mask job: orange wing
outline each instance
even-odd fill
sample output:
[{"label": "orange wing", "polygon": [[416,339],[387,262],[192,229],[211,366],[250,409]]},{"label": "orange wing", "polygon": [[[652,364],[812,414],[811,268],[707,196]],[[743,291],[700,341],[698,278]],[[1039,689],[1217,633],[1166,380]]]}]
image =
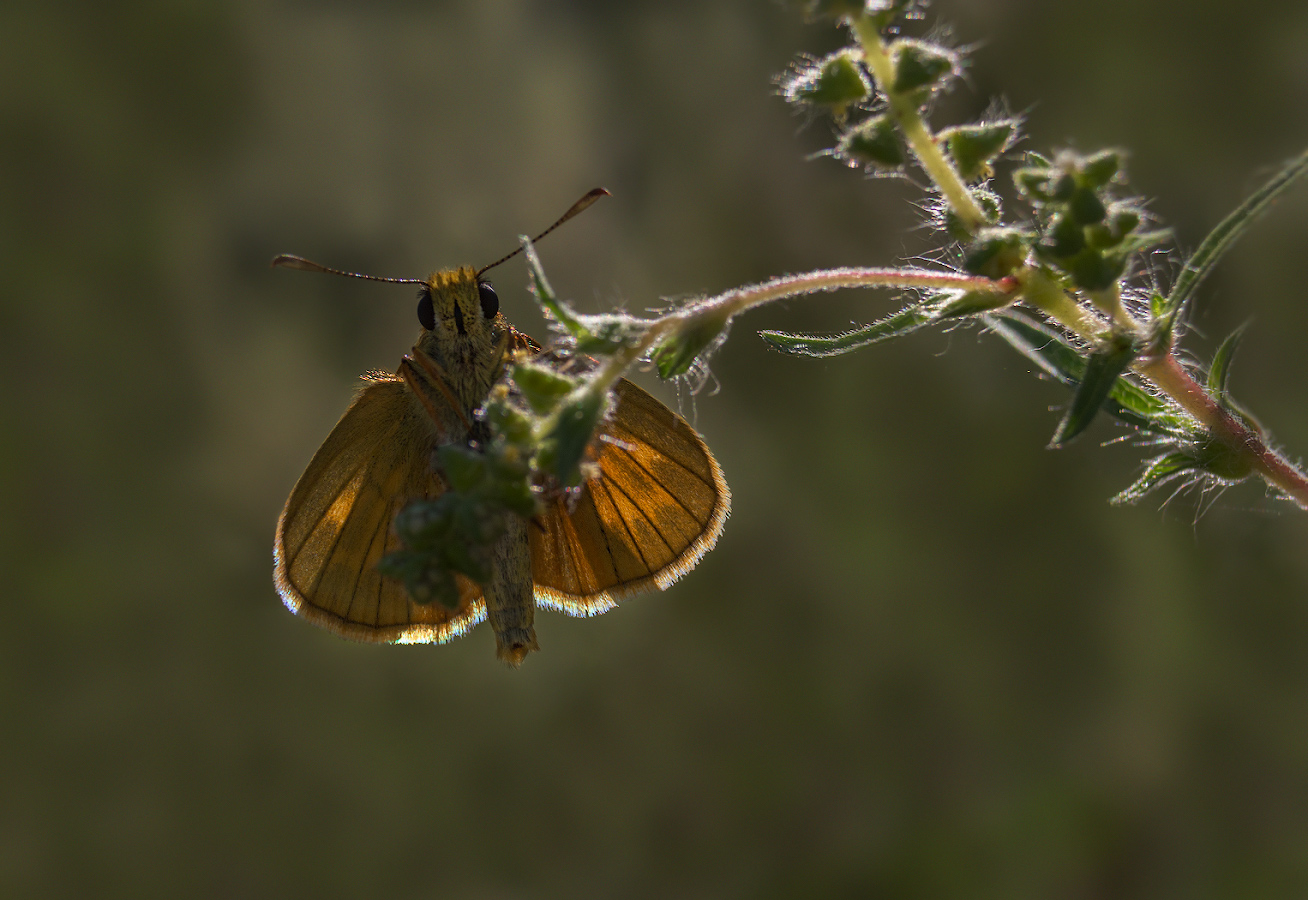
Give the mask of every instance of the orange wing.
[{"label": "orange wing", "polygon": [[570,515],[563,499],[554,500],[529,530],[536,604],[578,616],[596,615],[611,609],[619,598],[654,587],[665,589],[694,567],[716,542],[729,511],[730,494],[720,468],[701,437],[685,421],[646,392],[625,379],[617,382],[615,413],[602,430],[596,453],[600,476],[586,483]]},{"label": "orange wing", "polygon": [[423,605],[411,601],[402,582],[382,576],[375,568],[378,559],[401,546],[390,525],[408,499],[436,496],[444,490],[441,480],[429,471],[434,439],[428,419],[398,376],[372,374],[297,482],[278,521],[274,549],[274,581],[284,604],[294,613],[345,638],[362,641],[402,643],[446,642],[472,628],[486,617],[480,587],[460,575],[460,607],[453,611],[438,603]]}]

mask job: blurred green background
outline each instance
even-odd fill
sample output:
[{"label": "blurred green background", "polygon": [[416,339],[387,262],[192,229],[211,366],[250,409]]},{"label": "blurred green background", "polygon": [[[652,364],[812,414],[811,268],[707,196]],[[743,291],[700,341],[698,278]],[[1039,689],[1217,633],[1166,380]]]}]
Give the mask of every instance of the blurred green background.
[{"label": "blurred green background", "polygon": [[[13,0],[0,7],[0,331],[8,386],[0,437],[4,627],[0,628],[0,896],[710,897],[1183,898],[1308,896],[1308,516],[1248,485],[1205,499],[1114,509],[1105,500],[1132,480],[1141,455],[1107,422],[1059,453],[1044,449],[1066,395],[998,341],[971,330],[924,334],[833,361],[792,360],[765,351],[755,329],[836,330],[891,310],[890,295],[852,292],[778,305],[743,318],[713,367],[721,389],[681,400],[728,473],[735,507],[717,549],[681,584],[592,621],[540,615],[541,652],[516,673],[496,664],[488,630],[440,648],[355,646],[293,619],[271,588],[272,526],[290,488],[368,368],[393,368],[418,332],[410,290],[268,269],[278,251],[363,271],[406,276],[499,257],[597,183],[615,194],[540,246],[553,285],[586,309],[632,308],[827,265],[886,265],[934,252],[916,211],[917,189],[804,158],[831,143],[828,125],[793,114],[770,82],[799,51],[828,52],[841,38],[772,2],[215,3],[84,4]],[[1272,0],[1241,16],[1226,3],[1112,1],[1090,4],[941,0],[930,14],[976,50],[967,82],[937,110],[940,125],[975,115],[998,93],[1029,115],[1029,148],[1126,146],[1133,185],[1188,248],[1284,159],[1308,146],[1308,6]],[[1301,187],[1244,240],[1205,288],[1188,346],[1205,360],[1228,329],[1252,317],[1232,387],[1294,455],[1308,451],[1306,190]],[[506,313],[541,335],[519,260],[495,273]]]}]

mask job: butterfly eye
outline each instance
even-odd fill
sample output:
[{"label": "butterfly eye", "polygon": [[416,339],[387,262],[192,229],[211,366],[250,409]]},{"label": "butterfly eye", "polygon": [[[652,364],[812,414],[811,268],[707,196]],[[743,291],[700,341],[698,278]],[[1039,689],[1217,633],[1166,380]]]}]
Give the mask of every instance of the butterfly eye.
[{"label": "butterfly eye", "polygon": [[435,316],[432,296],[429,288],[425,286],[419,291],[419,298],[417,312],[420,323],[424,329],[430,331],[435,328]]},{"label": "butterfly eye", "polygon": [[479,289],[480,303],[483,314],[486,319],[493,319],[498,312],[499,308],[499,302],[498,297],[492,285],[488,282],[479,282]]}]

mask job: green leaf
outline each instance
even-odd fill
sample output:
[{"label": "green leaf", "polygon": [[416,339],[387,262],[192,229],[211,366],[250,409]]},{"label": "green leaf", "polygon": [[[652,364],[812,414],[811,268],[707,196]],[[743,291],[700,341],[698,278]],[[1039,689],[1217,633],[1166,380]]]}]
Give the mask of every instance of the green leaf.
[{"label": "green leaf", "polygon": [[987,174],[989,163],[1007,147],[1017,129],[1017,119],[1006,119],[988,123],[957,126],[945,129],[937,135],[937,140],[945,143],[962,177],[967,181],[973,181]]},{"label": "green leaf", "polygon": [[[1012,312],[987,314],[984,318],[991,329],[1048,374],[1069,387],[1076,388],[1084,377],[1086,361],[1082,353],[1052,329]],[[1102,407],[1103,411],[1126,424],[1158,434],[1173,437],[1189,437],[1192,433],[1191,421],[1174,406],[1149,392],[1127,377],[1118,377]]]},{"label": "green leaf", "polygon": [[1166,331],[1170,333],[1173,325],[1183,313],[1201,282],[1212,270],[1223,255],[1268,206],[1308,170],[1308,150],[1285,165],[1272,179],[1248,198],[1207,235],[1185,266],[1167,298],[1163,314],[1166,321]]},{"label": "green leaf", "polygon": [[988,228],[981,231],[967,247],[963,264],[965,271],[997,280],[1004,277],[1024,263],[1032,236],[1018,228]]},{"label": "green leaf", "polygon": [[1068,212],[1072,219],[1079,225],[1089,225],[1101,222],[1107,217],[1107,207],[1099,197],[1096,191],[1088,187],[1078,187],[1074,192],[1068,202]]},{"label": "green leaf", "polygon": [[538,301],[548,314],[547,318],[553,318],[570,334],[579,340],[589,335],[589,331],[579,317],[564,303],[558,300],[547,280],[532,242],[524,235],[521,240],[532,281],[532,285]]},{"label": "green leaf", "polygon": [[898,94],[935,86],[946,75],[954,71],[957,65],[956,56],[942,46],[919,40],[906,38],[897,40],[892,44],[889,51],[894,64],[895,78],[891,89]]},{"label": "green leaf", "polygon": [[1137,350],[1134,343],[1129,337],[1115,334],[1111,336],[1102,348],[1096,350],[1085,362],[1083,375],[1070,404],[1051,441],[1051,447],[1062,447],[1087,428],[1107,399],[1122,374],[1135,358]]},{"label": "green leaf", "polygon": [[517,409],[510,403],[506,392],[503,396],[492,395],[485,408],[485,417],[493,433],[511,444],[526,445],[533,439],[533,422],[525,413]]},{"label": "green leaf", "polygon": [[1123,505],[1137,502],[1150,492],[1164,484],[1197,471],[1200,463],[1194,457],[1182,452],[1173,452],[1158,456],[1149,461],[1144,472],[1134,483],[1112,498],[1110,502],[1116,505]]},{"label": "green leaf", "polygon": [[1225,339],[1216,352],[1208,374],[1207,383],[1210,392],[1216,396],[1220,402],[1224,402],[1227,394],[1227,384],[1229,377],[1230,364],[1246,329],[1247,323],[1238,327]]},{"label": "green leaf", "polygon": [[794,101],[828,107],[836,117],[842,117],[849,106],[863,101],[871,96],[872,87],[850,50],[840,50],[803,69],[783,87],[783,93]]},{"label": "green leaf", "polygon": [[578,316],[585,333],[575,335],[575,349],[577,353],[588,355],[609,355],[624,347],[634,345],[644,335],[650,323],[621,313]]},{"label": "green leaf", "polygon": [[1084,183],[1091,188],[1098,188],[1108,184],[1121,168],[1121,152],[1114,150],[1103,150],[1088,157],[1081,159],[1078,167]]},{"label": "green leaf", "polygon": [[686,373],[697,359],[706,358],[725,340],[731,319],[722,311],[710,308],[694,315],[682,324],[681,328],[653,349],[648,358],[657,366],[661,378],[667,379]]},{"label": "green leaf", "polygon": [[869,325],[838,335],[805,335],[771,331],[761,331],[759,335],[775,349],[792,355],[822,358],[841,355],[874,343],[907,334],[936,320],[936,314],[925,304],[916,304]]},{"label": "green leaf", "polygon": [[868,168],[893,170],[903,165],[906,158],[898,127],[890,116],[882,114],[871,118],[844,132],[839,139],[836,150],[839,157],[852,163]]},{"label": "green leaf", "polygon": [[555,426],[546,437],[539,457],[542,467],[550,469],[560,484],[569,487],[578,486],[583,480],[581,466],[587,449],[608,407],[608,397],[605,391],[585,390],[566,401],[560,408]]},{"label": "green leaf", "polygon": [[488,476],[486,459],[483,454],[461,445],[444,445],[437,448],[437,454],[443,474],[453,492],[468,492],[475,491],[484,484]]},{"label": "green leaf", "polygon": [[544,415],[550,412],[560,400],[576,387],[575,379],[564,376],[544,366],[532,363],[518,363],[513,366],[511,377],[518,386],[532,411],[538,415]]},{"label": "green leaf", "polygon": [[938,305],[935,316],[941,320],[973,316],[1012,304],[1016,299],[1014,295],[992,290],[973,290],[962,292],[955,292]]}]

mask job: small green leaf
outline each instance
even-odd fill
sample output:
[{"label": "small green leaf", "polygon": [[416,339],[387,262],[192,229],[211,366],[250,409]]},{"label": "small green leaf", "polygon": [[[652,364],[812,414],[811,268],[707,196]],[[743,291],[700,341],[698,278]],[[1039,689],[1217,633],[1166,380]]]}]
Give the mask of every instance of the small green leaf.
[{"label": "small green leaf", "polygon": [[775,349],[792,355],[822,358],[841,355],[874,343],[907,334],[936,320],[936,316],[925,303],[909,307],[869,325],[838,335],[802,335],[771,331],[761,331],[759,335]]},{"label": "small green leaf", "polygon": [[1108,184],[1121,168],[1121,152],[1116,150],[1103,150],[1079,161],[1079,168],[1083,183],[1092,188],[1099,188]]},{"label": "small green leaf", "polygon": [[1034,204],[1041,204],[1049,202],[1053,197],[1050,186],[1051,174],[1049,169],[1045,167],[1024,167],[1016,170],[1013,175],[1014,184],[1022,195]]},{"label": "small green leaf", "polygon": [[1137,229],[1142,222],[1142,214],[1138,209],[1127,204],[1113,204],[1110,208],[1109,213],[1110,227],[1114,234],[1120,237],[1124,237]]},{"label": "small green leaf", "polygon": [[1075,176],[1068,172],[1064,172],[1052,182],[1052,199],[1060,203],[1069,203],[1078,186]]},{"label": "small green leaf", "polygon": [[1107,214],[1107,208],[1094,189],[1087,187],[1079,187],[1074,192],[1068,202],[1068,213],[1078,225],[1090,225],[1098,223],[1104,220]]},{"label": "small green leaf", "polygon": [[512,378],[530,407],[537,415],[544,415],[551,411],[559,401],[577,387],[575,379],[561,375],[546,367],[533,363],[527,362],[514,364],[512,371]]},{"label": "small green leaf", "polygon": [[585,333],[575,336],[575,349],[577,353],[589,355],[606,355],[611,354],[624,347],[634,345],[643,335],[649,326],[648,322],[620,313],[612,313],[599,315],[579,317],[585,329]]},{"label": "small green leaf", "polygon": [[[988,327],[1048,374],[1069,387],[1076,388],[1084,376],[1086,361],[1083,355],[1054,330],[1014,312],[1001,312],[985,316]],[[1128,425],[1169,437],[1192,437],[1192,423],[1176,407],[1147,391],[1138,384],[1125,377],[1119,377],[1102,407],[1105,412]]]},{"label": "small green leaf", "polygon": [[1278,197],[1308,170],[1308,150],[1282,168],[1277,174],[1246,200],[1207,235],[1185,266],[1168,297],[1162,316],[1168,320],[1168,330],[1179,319],[1199,285],[1225,253],[1271,204]]},{"label": "small green leaf", "polygon": [[1155,457],[1149,461],[1143,473],[1134,483],[1112,498],[1110,502],[1116,505],[1123,505],[1137,502],[1153,490],[1169,482],[1196,472],[1199,468],[1199,463],[1194,457],[1182,452],[1172,452]]},{"label": "small green leaf", "polygon": [[1156,317],[1160,315],[1165,308],[1166,298],[1161,294],[1156,291],[1151,293],[1149,304],[1151,317]]},{"label": "small green leaf", "polygon": [[579,317],[564,303],[558,300],[547,280],[540,262],[532,243],[525,235],[520,238],[532,281],[532,286],[538,301],[547,313],[547,317],[556,321],[572,336],[579,339],[589,333]]},{"label": "small green leaf", "polygon": [[941,320],[971,316],[991,311],[1012,304],[1017,298],[1013,295],[998,291],[974,290],[963,292],[959,292],[948,298],[937,307],[936,317]]},{"label": "small green leaf", "polygon": [[970,273],[995,279],[1004,278],[1025,262],[1031,237],[1028,233],[1016,228],[989,228],[980,232],[967,249],[963,264],[964,269]]},{"label": "small green leaf", "polygon": [[835,152],[839,158],[867,168],[883,170],[893,170],[902,166],[906,158],[898,127],[888,115],[877,115],[842,133]]},{"label": "small green leaf", "polygon": [[1129,251],[1106,252],[1087,247],[1071,259],[1064,261],[1061,266],[1072,278],[1074,284],[1081,290],[1092,293],[1109,290],[1124,273],[1129,259]]},{"label": "small green leaf", "polygon": [[443,445],[436,450],[442,472],[452,491],[465,492],[473,491],[483,485],[487,477],[487,465],[483,454],[461,445]]},{"label": "small green leaf", "polygon": [[1083,250],[1085,242],[1084,230],[1070,215],[1060,214],[1054,221],[1046,236],[1036,247],[1040,253],[1052,260],[1067,260]]},{"label": "small green leaf", "polygon": [[914,39],[900,39],[893,43],[889,51],[894,64],[895,78],[891,89],[897,93],[904,93],[932,87],[955,69],[957,62],[956,55],[938,45]]},{"label": "small green leaf", "polygon": [[989,123],[950,127],[939,133],[938,139],[945,144],[962,177],[969,182],[983,177],[988,171],[989,163],[1007,147],[1017,128],[1017,119],[1007,119]]},{"label": "small green leaf", "polygon": [[722,311],[709,308],[691,316],[677,331],[652,350],[648,358],[657,366],[661,378],[666,379],[683,374],[689,370],[696,360],[706,356],[725,340],[730,321]]},{"label": "small green leaf", "polygon": [[1211,393],[1218,398],[1219,402],[1225,402],[1227,395],[1227,383],[1229,378],[1230,364],[1247,327],[1247,322],[1234,330],[1221,344],[1215,354],[1207,378],[1207,385]]},{"label": "small green leaf", "polygon": [[1115,333],[1086,360],[1082,377],[1069,407],[1051,441],[1051,447],[1062,447],[1087,428],[1110,395],[1119,378],[1135,358],[1137,350],[1133,340],[1128,336]]},{"label": "small green leaf", "polygon": [[795,102],[808,103],[828,107],[837,118],[844,115],[850,105],[862,102],[872,95],[871,85],[851,51],[841,49],[812,65],[805,67],[783,86],[783,93]]},{"label": "small green leaf", "polygon": [[533,421],[524,413],[516,408],[508,401],[507,394],[498,398],[492,396],[485,409],[485,418],[493,433],[500,436],[510,444],[523,445],[530,442],[533,432]]},{"label": "small green leaf", "polygon": [[411,550],[397,550],[384,556],[377,561],[376,568],[381,575],[403,582],[412,601],[420,605],[427,605],[436,602],[451,610],[456,610],[460,604],[459,589],[452,570],[429,564],[429,554]]},{"label": "small green leaf", "polygon": [[598,426],[607,410],[608,402],[607,391],[587,390],[580,392],[561,406],[555,425],[543,441],[539,459],[542,467],[550,470],[560,484],[569,487],[578,486],[583,480],[581,465]]},{"label": "small green leaf", "polygon": [[[985,232],[977,230],[975,223],[958,215],[952,206],[945,206],[940,217],[942,227],[953,239],[961,243],[969,243]],[[985,222],[994,224],[1000,220],[1002,211],[1001,199],[997,194],[983,186],[972,186],[969,192],[980,208]],[[1009,229],[1024,234],[1017,229]]]},{"label": "small green leaf", "polygon": [[1201,470],[1224,484],[1233,484],[1243,480],[1252,474],[1253,464],[1249,454],[1241,447],[1234,447],[1213,437],[1198,443],[1196,457]]}]

